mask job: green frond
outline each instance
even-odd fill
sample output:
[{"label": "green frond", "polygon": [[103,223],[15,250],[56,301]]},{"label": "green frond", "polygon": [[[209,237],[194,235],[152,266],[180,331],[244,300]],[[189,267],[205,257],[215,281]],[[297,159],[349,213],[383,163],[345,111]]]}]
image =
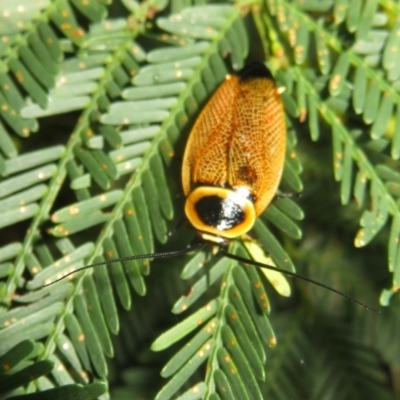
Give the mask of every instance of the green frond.
[{"label": "green frond", "polygon": [[[0,394],[6,398],[56,398],[259,399],[388,399],[397,394],[392,377],[399,368],[398,297],[400,270],[400,131],[399,6],[395,1],[329,0],[273,0],[227,3],[167,1],[54,0],[3,4],[0,19],[0,292]],[[202,107],[225,77],[254,59],[266,62],[281,89],[288,129],[286,159],[277,197],[256,222],[249,237],[232,241],[228,251],[243,257],[265,260],[285,269],[327,284],[372,306],[378,301],[390,307],[378,315],[359,308],[329,292],[262,271],[215,254],[211,246],[178,258],[157,260],[131,260],[84,270],[50,286],[42,287],[87,265],[120,257],[180,249],[190,244],[195,234],[184,222],[180,167],[187,135]]]}]

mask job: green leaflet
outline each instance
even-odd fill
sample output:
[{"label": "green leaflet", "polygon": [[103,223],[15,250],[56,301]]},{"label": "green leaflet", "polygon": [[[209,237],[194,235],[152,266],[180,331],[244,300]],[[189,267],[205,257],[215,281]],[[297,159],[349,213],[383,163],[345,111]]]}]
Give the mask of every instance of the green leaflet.
[{"label": "green leaflet", "polygon": [[157,339],[152,345],[152,349],[155,351],[159,351],[169,346],[179,340],[198,327],[198,322],[206,321],[215,314],[218,303],[215,299],[208,304],[200,309],[177,325],[170,331],[166,332]]}]

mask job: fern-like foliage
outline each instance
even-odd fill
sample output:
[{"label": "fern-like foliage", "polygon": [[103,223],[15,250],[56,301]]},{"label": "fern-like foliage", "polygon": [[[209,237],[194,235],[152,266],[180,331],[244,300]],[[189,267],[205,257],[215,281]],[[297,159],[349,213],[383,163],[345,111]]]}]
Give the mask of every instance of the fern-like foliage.
[{"label": "fern-like foliage", "polygon": [[[303,193],[303,198],[278,197],[257,221],[250,234],[280,268],[295,271],[309,277],[350,294],[370,305],[387,305],[400,286],[400,165],[400,6],[394,1],[361,0],[243,1],[208,4],[202,2],[149,0],[138,3],[132,0],[53,0],[33,2],[27,0],[1,5],[0,136],[0,393],[4,398],[71,399],[119,398],[196,399],[393,399],[400,357],[398,295],[381,314],[371,313],[331,293],[302,282],[292,282],[292,299],[284,300],[271,288],[287,295],[290,290],[283,276],[260,273],[257,269],[217,255],[207,246],[184,257],[154,261],[136,260],[88,269],[50,286],[42,287],[85,265],[125,256],[186,247],[195,234],[183,221],[183,198],[180,182],[180,163],[187,135],[199,111],[227,74],[241,69],[249,58],[266,62],[283,91],[288,130],[287,153],[280,193]],[[243,238],[231,243],[229,252],[249,258],[252,253]],[[354,253],[351,242],[359,224],[354,243],[361,251]],[[298,224],[305,217],[303,233]]]}]

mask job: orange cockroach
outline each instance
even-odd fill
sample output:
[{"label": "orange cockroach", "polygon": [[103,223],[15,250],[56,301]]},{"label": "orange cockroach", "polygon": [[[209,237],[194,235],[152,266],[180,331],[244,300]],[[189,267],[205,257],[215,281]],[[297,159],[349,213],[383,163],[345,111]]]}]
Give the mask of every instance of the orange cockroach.
[{"label": "orange cockroach", "polygon": [[314,280],[283,269],[228,253],[225,249],[230,240],[242,236],[251,229],[256,219],[266,208],[275,196],[282,175],[286,146],[286,131],[284,111],[280,95],[282,89],[278,88],[269,70],[262,63],[251,63],[236,75],[230,75],[220,86],[201,112],[190,134],[183,159],[182,174],[183,191],[186,197],[185,210],[186,216],[201,238],[201,242],[181,250],[124,257],[97,263],[78,269],[51,283],[56,282],[75,272],[92,267],[137,259],[174,257],[194,251],[207,242],[219,245],[220,254],[241,262],[276,271],[307,281],[336,293],[370,310],[376,311],[350,296]]},{"label": "orange cockroach", "polygon": [[186,197],[185,213],[190,222],[201,234],[204,239],[220,243],[224,240],[239,237],[251,229],[255,220],[265,209],[274,197],[281,178],[286,148],[286,131],[283,107],[278,89],[269,72],[263,64],[251,64],[238,75],[228,77],[219,88],[200,114],[189,137],[184,156],[182,170],[182,180],[184,193]]}]

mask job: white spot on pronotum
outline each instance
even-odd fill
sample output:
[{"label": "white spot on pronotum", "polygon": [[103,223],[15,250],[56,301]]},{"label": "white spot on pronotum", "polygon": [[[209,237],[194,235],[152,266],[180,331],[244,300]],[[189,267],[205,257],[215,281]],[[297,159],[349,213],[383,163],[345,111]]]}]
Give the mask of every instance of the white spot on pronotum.
[{"label": "white spot on pronotum", "polygon": [[[227,216],[231,216],[237,206],[244,207],[245,204],[249,196],[250,192],[247,187],[238,187],[235,191],[231,191],[226,199],[222,203],[222,215]],[[224,218],[221,222],[216,228],[222,231],[229,228],[227,224],[227,219]]]},{"label": "white spot on pronotum", "polygon": [[64,343],[62,347],[64,350],[68,350],[70,346],[69,347],[69,343]]}]

